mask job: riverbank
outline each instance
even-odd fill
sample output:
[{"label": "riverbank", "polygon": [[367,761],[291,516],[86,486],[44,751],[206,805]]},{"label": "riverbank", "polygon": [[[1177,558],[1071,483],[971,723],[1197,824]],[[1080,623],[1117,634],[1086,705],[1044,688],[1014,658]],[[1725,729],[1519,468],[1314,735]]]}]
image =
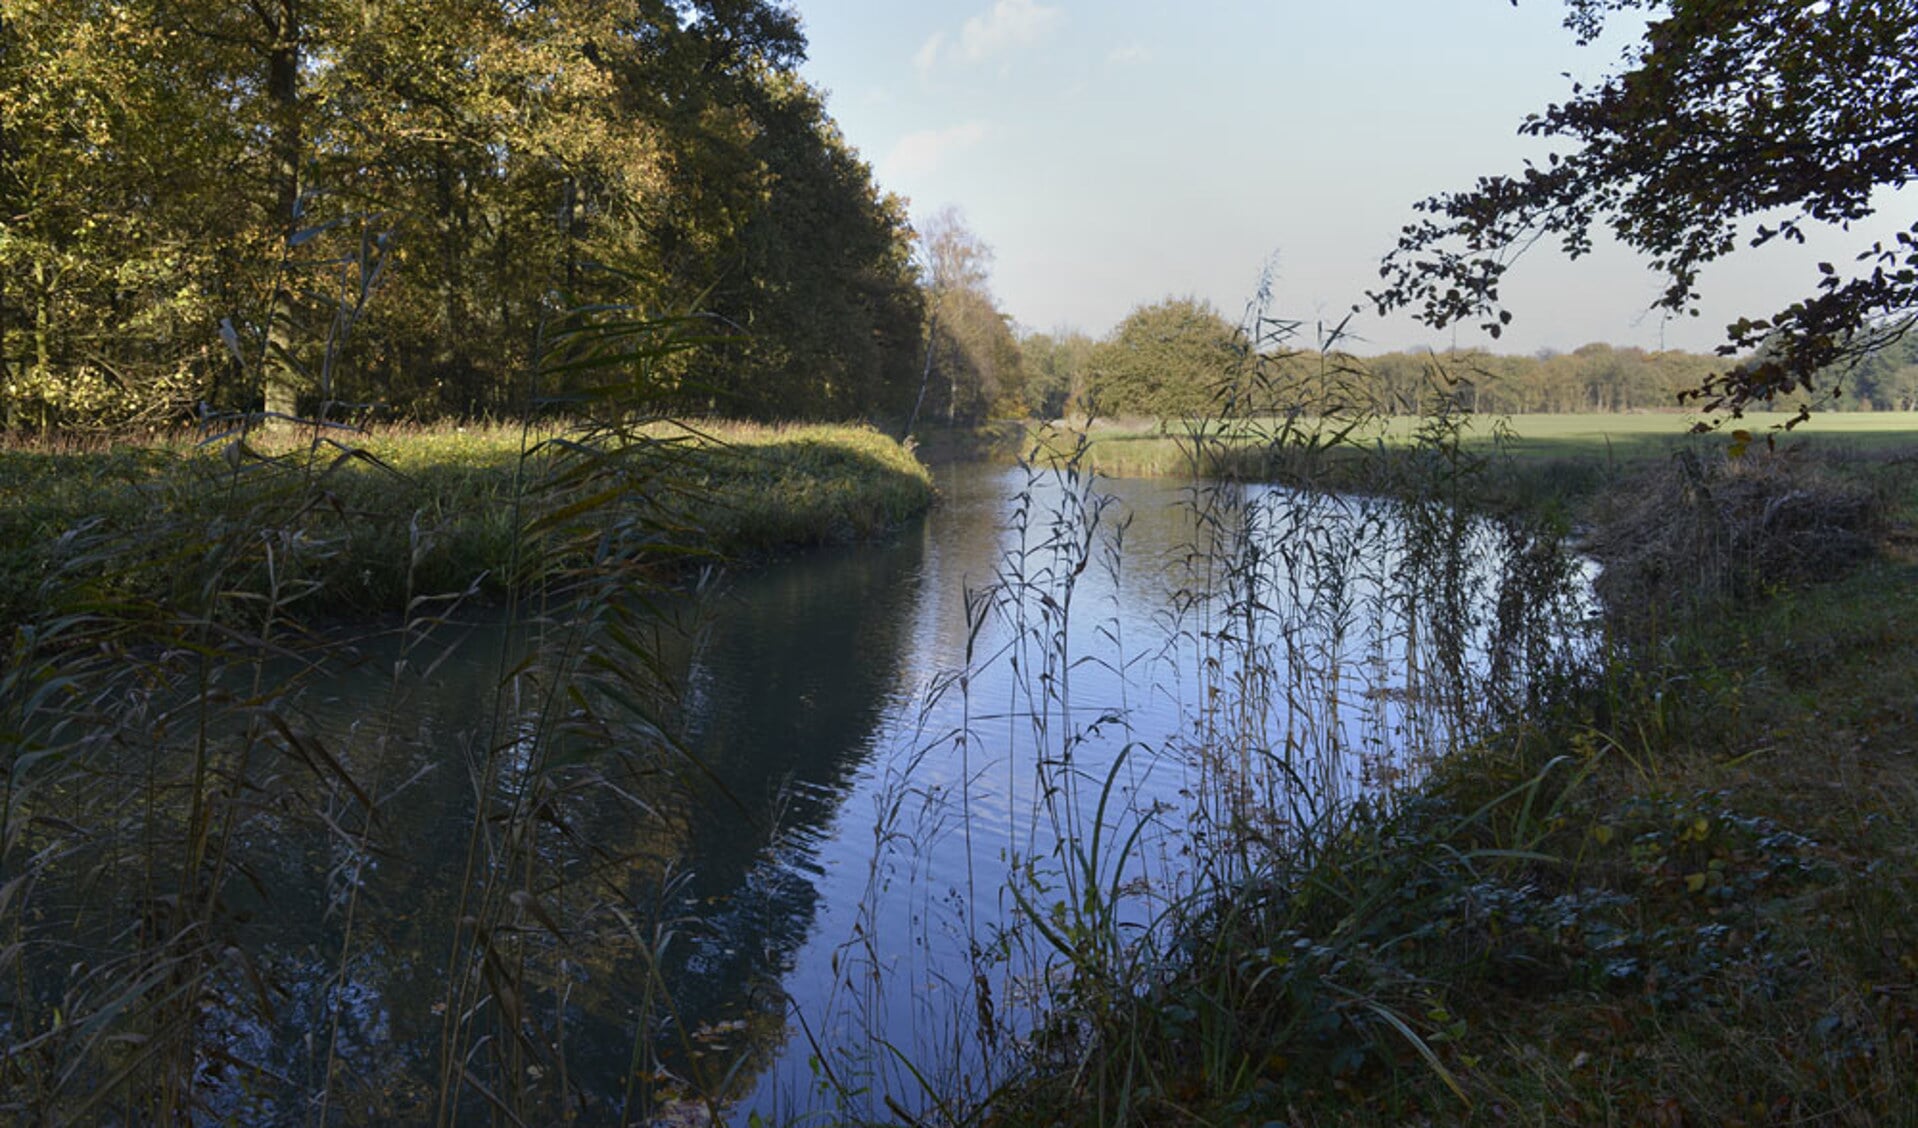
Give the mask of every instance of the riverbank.
[{"label": "riverbank", "polygon": [[[1910,462],[1879,453],[1836,463],[1755,454],[1747,460],[1653,460],[1633,474],[1608,472],[1577,513],[1604,530],[1668,537],[1663,548],[1613,540],[1609,641],[1597,671],[1548,680],[1525,711],[1444,761],[1419,789],[1388,807],[1360,806],[1276,850],[1251,835],[1218,849],[1257,859],[1246,877],[1211,887],[1184,915],[1168,961],[1133,967],[1122,984],[1083,975],[1031,1046],[1018,1080],[993,1094],[983,1115],[1004,1124],[1918,1124],[1918,840],[1918,475]],[[1831,542],[1841,527],[1870,539],[1868,559],[1781,550]],[[1863,500],[1858,518],[1816,523]],[[1694,516],[1715,535],[1687,533]]]},{"label": "riverbank", "polygon": [[[1674,413],[1602,414],[1543,414],[1458,417],[1454,445],[1459,453],[1486,464],[1475,486],[1481,504],[1532,509],[1554,505],[1580,507],[1633,474],[1684,451],[1717,452],[1732,443],[1734,429],[1750,434],[1753,447],[1868,460],[1894,457],[1918,447],[1918,412],[1821,413],[1809,424],[1788,432],[1782,429],[1794,414],[1756,412],[1709,435],[1687,432],[1696,417]],[[1217,422],[1205,425],[1203,442],[1193,442],[1193,426],[1179,421],[1100,420],[1087,425],[1033,429],[1024,445],[1063,456],[1076,455],[1082,467],[1109,477],[1239,476],[1248,480],[1283,480],[1289,472],[1287,452],[1269,447],[1276,422],[1238,424],[1222,433]],[[1364,489],[1408,468],[1391,465],[1417,452],[1419,430],[1432,422],[1410,415],[1363,420],[1338,442],[1343,449],[1319,453],[1309,464],[1331,486]]]},{"label": "riverbank", "polygon": [[648,429],[635,436],[580,439],[556,429],[530,430],[504,425],[375,430],[125,445],[73,442],[0,448],[0,616],[19,623],[50,609],[48,601],[147,598],[203,603],[233,583],[298,602],[303,613],[401,613],[420,596],[460,593],[495,599],[566,568],[617,561],[666,579],[709,564],[756,560],[790,550],[869,537],[924,511],[935,497],[929,473],[904,447],[868,427],[777,427],[713,423]]}]

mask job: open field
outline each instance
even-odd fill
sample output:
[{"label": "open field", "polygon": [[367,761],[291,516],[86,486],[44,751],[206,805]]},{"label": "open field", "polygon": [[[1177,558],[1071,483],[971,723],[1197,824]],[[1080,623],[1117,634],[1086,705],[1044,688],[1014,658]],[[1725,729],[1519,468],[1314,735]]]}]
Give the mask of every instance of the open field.
[{"label": "open field", "polygon": [[[1918,455],[1918,413],[1823,413],[1792,431],[1783,430],[1788,413],[1755,413],[1714,433],[1691,433],[1694,417],[1676,414],[1461,416],[1457,435],[1445,434],[1440,444],[1471,461],[1487,462],[1486,473],[1476,475],[1473,501],[1485,507],[1574,508],[1629,475],[1684,450],[1712,458],[1739,446],[1738,429],[1750,435],[1749,449],[1873,460]],[[1085,442],[1081,465],[1109,477],[1185,477],[1200,472],[1286,482],[1295,478],[1294,459],[1270,443],[1277,423],[1207,424],[1202,465],[1195,466],[1191,424],[1134,420],[1095,421],[1090,428],[1049,425],[1031,430],[1026,448],[1066,455]],[[1420,445],[1418,418],[1398,417],[1362,423],[1342,440],[1335,457],[1312,456],[1312,486],[1366,491],[1393,489],[1389,482],[1425,472],[1414,466]]]},{"label": "open field", "polygon": [[[1460,438],[1468,449],[1495,450],[1516,459],[1532,461],[1572,460],[1623,466],[1661,457],[1691,446],[1730,446],[1734,430],[1746,430],[1759,445],[1773,439],[1779,447],[1866,454],[1918,449],[1918,412],[1822,413],[1791,431],[1783,429],[1792,413],[1752,413],[1712,434],[1694,435],[1690,429],[1698,417],[1678,414],[1544,414],[1469,417]],[[1190,473],[1188,426],[1177,422],[1095,421],[1089,430],[1059,427],[1055,442],[1084,433],[1089,440],[1093,467],[1111,476],[1175,476]],[[1420,423],[1415,417],[1395,417],[1355,429],[1349,441],[1396,447],[1408,445]],[[1248,441],[1254,441],[1271,428],[1255,423],[1242,426]]]},{"label": "open field", "polygon": [[[1823,412],[1790,432],[1783,426],[1795,416],[1789,413],[1755,413],[1723,425],[1715,435],[1693,436],[1688,429],[1696,419],[1688,415],[1631,414],[1623,415],[1520,415],[1508,417],[1509,433],[1501,444],[1511,455],[1522,458],[1588,456],[1626,463],[1664,456],[1692,442],[1730,444],[1733,431],[1746,430],[1760,445],[1772,436],[1780,447],[1869,454],[1889,450],[1918,449],[1918,412]],[[1410,431],[1412,420],[1394,419],[1391,435],[1401,437]],[[1470,434],[1481,443],[1491,437],[1486,426],[1475,426]]]}]

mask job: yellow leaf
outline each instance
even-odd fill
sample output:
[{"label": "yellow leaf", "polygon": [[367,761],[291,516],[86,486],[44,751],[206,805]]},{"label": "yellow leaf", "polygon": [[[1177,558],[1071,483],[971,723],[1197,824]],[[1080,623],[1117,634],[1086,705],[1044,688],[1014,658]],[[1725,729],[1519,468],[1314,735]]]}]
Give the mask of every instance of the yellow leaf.
[{"label": "yellow leaf", "polygon": [[1593,836],[1600,845],[1608,845],[1613,839],[1615,832],[1610,826],[1601,824],[1593,828],[1592,832]]},{"label": "yellow leaf", "polygon": [[1707,880],[1707,875],[1702,872],[1686,875],[1685,881],[1688,891],[1696,894],[1704,890]]}]

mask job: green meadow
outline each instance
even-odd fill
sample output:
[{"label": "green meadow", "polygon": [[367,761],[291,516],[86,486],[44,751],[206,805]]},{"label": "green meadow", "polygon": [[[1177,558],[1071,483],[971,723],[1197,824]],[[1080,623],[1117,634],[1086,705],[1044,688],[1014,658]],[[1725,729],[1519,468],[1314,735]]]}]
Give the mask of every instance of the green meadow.
[{"label": "green meadow", "polygon": [[[1918,451],[1918,412],[1824,413],[1788,430],[1793,414],[1756,412],[1701,433],[1694,430],[1699,417],[1679,414],[1535,414],[1459,417],[1446,445],[1456,457],[1484,465],[1472,489],[1478,505],[1544,508],[1582,503],[1630,474],[1684,452],[1714,457],[1747,449],[1845,458],[1884,459]],[[1181,421],[1097,420],[1075,426],[1063,422],[1032,428],[1025,449],[1043,458],[1077,456],[1083,466],[1110,477],[1183,477],[1196,474],[1299,481],[1298,458],[1270,442],[1279,425],[1272,421],[1199,424]],[[1396,488],[1378,477],[1412,474],[1422,420],[1400,416],[1362,420],[1337,449],[1308,459],[1315,486],[1366,491]]]}]

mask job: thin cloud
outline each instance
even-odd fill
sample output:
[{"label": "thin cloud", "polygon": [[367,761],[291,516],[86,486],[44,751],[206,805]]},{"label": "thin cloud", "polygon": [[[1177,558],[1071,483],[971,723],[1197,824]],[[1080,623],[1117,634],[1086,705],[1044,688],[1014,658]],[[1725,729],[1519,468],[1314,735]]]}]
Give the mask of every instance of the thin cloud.
[{"label": "thin cloud", "polygon": [[949,41],[945,31],[937,32],[924,43],[914,57],[914,64],[921,73],[929,73],[941,60],[976,65],[1018,50],[1034,47],[1045,41],[1064,21],[1064,10],[1059,7],[1042,5],[1032,0],[995,0],[991,8],[966,20],[960,29],[956,43]]},{"label": "thin cloud", "polygon": [[975,146],[987,136],[987,127],[981,122],[973,121],[942,129],[918,131],[902,137],[888,153],[881,163],[887,177],[915,177],[929,174],[955,155]]},{"label": "thin cloud", "polygon": [[1106,57],[1106,62],[1111,65],[1118,66],[1141,65],[1152,61],[1152,55],[1148,48],[1138,44],[1130,44],[1111,50]]},{"label": "thin cloud", "polygon": [[923,75],[930,72],[936,65],[946,41],[946,34],[941,31],[933,34],[916,53],[913,60],[915,68]]}]

